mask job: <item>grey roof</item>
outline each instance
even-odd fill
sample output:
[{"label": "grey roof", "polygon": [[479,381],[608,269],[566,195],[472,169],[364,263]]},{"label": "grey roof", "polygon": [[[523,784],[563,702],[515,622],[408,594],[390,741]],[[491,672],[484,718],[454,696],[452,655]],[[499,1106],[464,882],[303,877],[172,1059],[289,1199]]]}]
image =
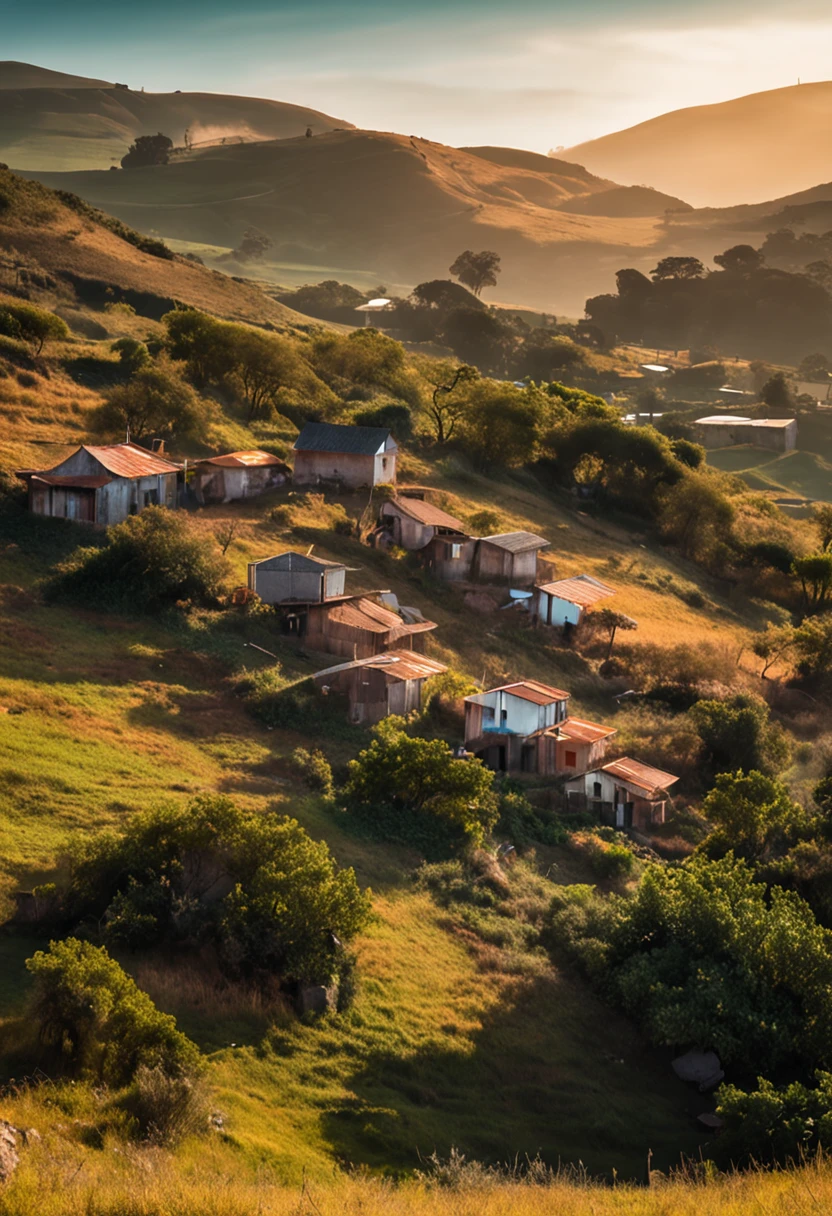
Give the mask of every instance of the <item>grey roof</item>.
[{"label": "grey roof", "polygon": [[510,552],[517,553],[533,549],[548,547],[550,542],[535,534],[525,531],[518,531],[502,534],[497,534],[482,538],[483,543],[487,543]]},{"label": "grey roof", "polygon": [[307,422],[293,446],[295,451],[316,451],[349,454],[374,455],[384,446],[388,450],[396,450],[397,446],[392,438],[388,428],[370,427]]},{"label": "grey roof", "polygon": [[311,572],[324,568],[335,568],[344,570],[348,569],[344,564],[326,559],[300,554],[293,551],[288,551],[250,564],[267,570],[278,571]]}]

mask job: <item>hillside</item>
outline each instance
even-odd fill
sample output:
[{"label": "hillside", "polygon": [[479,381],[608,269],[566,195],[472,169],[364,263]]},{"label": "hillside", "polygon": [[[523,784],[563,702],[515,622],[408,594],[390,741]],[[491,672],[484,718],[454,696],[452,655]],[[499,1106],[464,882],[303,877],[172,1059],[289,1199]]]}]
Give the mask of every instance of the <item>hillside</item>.
[{"label": "hillside", "polygon": [[586,166],[591,171],[633,186],[642,183],[681,197],[698,206],[725,206],[758,202],[784,192],[803,190],[829,178],[828,146],[832,135],[832,82],[820,82],[762,92],[716,104],[681,109],[568,149],[568,156]]},{"label": "hillside", "polygon": [[428,141],[382,132],[338,131],[321,136],[199,150],[160,169],[107,172],[31,174],[52,187],[70,190],[134,226],[173,238],[231,248],[250,224],[265,232],[274,243],[269,255],[278,282],[280,263],[301,264],[310,270],[344,266],[375,274],[376,280],[410,284],[445,275],[451,262],[464,248],[499,250],[503,260],[501,291],[529,305],[551,309],[554,283],[559,307],[580,308],[588,292],[606,290],[614,269],[641,249],[651,249],[662,236],[661,220],[648,214],[634,217],[569,215],[562,204],[579,197],[602,197],[612,184],[543,158],[540,169],[502,163]]},{"label": "hillside", "polygon": [[309,126],[316,134],[352,124],[305,107],[272,100],[219,94],[176,92],[155,94],[97,81],[73,77],[24,64],[0,63],[0,159],[16,168],[35,170],[72,170],[102,168],[118,163],[136,136],[161,131],[181,146],[187,131],[193,144],[228,139],[262,140],[281,139],[303,134]]}]

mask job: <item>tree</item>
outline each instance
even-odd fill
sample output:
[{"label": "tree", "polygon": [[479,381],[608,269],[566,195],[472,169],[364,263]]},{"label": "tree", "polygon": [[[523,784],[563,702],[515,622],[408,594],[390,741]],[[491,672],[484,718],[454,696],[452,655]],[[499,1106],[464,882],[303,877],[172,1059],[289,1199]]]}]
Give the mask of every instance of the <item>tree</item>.
[{"label": "tree", "polygon": [[824,355],[817,353],[806,356],[801,362],[798,368],[798,376],[802,379],[827,383],[832,375],[832,364]]},{"label": "tree", "polygon": [[504,364],[504,354],[509,332],[504,323],[492,313],[468,308],[457,308],[447,315],[442,328],[441,336],[457,357],[486,371],[501,371]]},{"label": "tree", "polygon": [[[40,355],[45,344],[50,341],[61,341],[69,338],[69,330],[65,322],[55,314],[34,305],[8,302],[3,304],[0,314],[0,332],[6,332],[9,336],[19,338],[29,343],[34,348],[35,355]],[[9,324],[14,328],[9,331]]]},{"label": "tree", "polygon": [[481,466],[511,468],[533,463],[537,456],[543,425],[548,415],[548,401],[538,388],[521,389],[511,384],[481,379],[471,387],[469,403],[461,428],[465,448]]},{"label": "tree", "polygon": [[498,275],[501,269],[500,265],[501,259],[497,253],[490,251],[475,252],[467,250],[458,256],[449,269],[449,273],[457,278],[474,292],[478,298],[485,287],[496,286]]},{"label": "tree", "polygon": [[732,849],[737,856],[755,862],[771,856],[781,856],[796,839],[801,829],[806,826],[807,816],[802,807],[793,801],[783,783],[755,770],[748,772],[727,772],[717,775],[715,784],[704,800],[702,810],[706,818],[717,827],[708,840],[709,855],[723,855]]},{"label": "tree", "polygon": [[120,366],[128,377],[132,377],[135,373],[147,366],[151,361],[149,351],[145,343],[130,337],[123,337],[111,343],[110,350],[118,355]]},{"label": "tree", "polygon": [[272,246],[271,238],[260,230],[250,226],[245,232],[238,246],[233,252],[239,260],[250,260],[262,258]]},{"label": "tree", "polygon": [[236,360],[233,338],[237,332],[237,327],[220,322],[197,309],[187,306],[178,306],[161,318],[167,332],[166,347],[173,359],[186,362],[189,376],[200,388],[212,381],[219,381],[233,370]]},{"label": "tree", "polygon": [[197,1046],[176,1028],[174,1017],[160,1012],[149,998],[109,955],[105,949],[72,937],[60,942],[52,941],[47,951],[39,951],[25,963],[34,980],[32,1015],[44,1042],[56,1048],[60,1059],[77,1073],[117,1086],[132,1079],[140,1067],[160,1068],[169,1076],[200,1072],[201,1063]]},{"label": "tree", "polygon": [[795,576],[800,582],[804,609],[807,612],[818,612],[823,609],[832,590],[832,553],[824,552],[795,558],[792,569]]},{"label": "tree", "polygon": [[784,372],[778,371],[773,374],[763,386],[760,393],[761,399],[771,409],[789,410],[794,407],[794,399],[791,387]]},{"label": "tree", "polygon": [[154,438],[177,441],[203,437],[206,421],[206,409],[191,386],[184,380],[176,366],[169,358],[162,356],[155,362],[141,363],[127,384],[115,386],[106,393],[104,402],[92,411],[90,421],[92,428],[99,433],[121,438],[128,434],[132,440],[141,443]]},{"label": "tree", "polygon": [[671,440],[671,449],[676,459],[691,469],[700,469],[706,462],[706,452],[704,447],[686,438],[679,437]]},{"label": "tree", "polygon": [[814,506],[812,519],[818,531],[822,553],[826,553],[832,543],[832,505],[821,503]]},{"label": "tree", "polygon": [[469,404],[468,394],[456,392],[461,386],[470,385],[480,377],[476,368],[466,364],[456,366],[446,363],[434,363],[426,371],[426,376],[432,379],[434,386],[429,410],[434,426],[436,442],[441,445],[450,439],[457,425],[464,416]]},{"label": "tree", "polygon": [[723,253],[714,256],[713,262],[728,272],[748,274],[761,268],[765,260],[762,253],[749,244],[739,244],[728,249]]},{"label": "tree", "polygon": [[402,718],[388,717],[374,728],[374,740],[348,766],[348,778],[343,790],[349,806],[369,819],[383,822],[385,806],[400,821],[417,815],[435,819],[460,836],[481,843],[496,821],[497,803],[492,788],[494,775],[478,760],[456,758],[448,745],[440,739],[431,740],[407,735]]},{"label": "tree", "polygon": [[765,679],[770,668],[785,658],[795,646],[795,628],[789,624],[777,627],[769,624],[765,631],[755,635],[751,647],[753,653],[763,661],[763,668],[760,674],[762,679]]},{"label": "tree", "polygon": [[413,417],[410,409],[407,405],[391,401],[374,406],[356,413],[353,419],[355,425],[389,429],[399,443],[407,442],[413,435]]},{"label": "tree", "polygon": [[411,293],[411,300],[419,308],[448,312],[455,308],[485,309],[485,305],[467,289],[449,280],[439,279],[418,284]]},{"label": "tree", "polygon": [[147,506],[140,513],[107,530],[107,543],[101,548],[80,548],[64,563],[60,564],[45,589],[47,598],[136,613],[156,613],[185,601],[207,604],[216,603],[227,576],[226,562],[193,529],[184,513],[171,511],[162,506]]},{"label": "tree", "polygon": [[677,544],[685,557],[703,558],[708,555],[718,543],[726,538],[734,518],[734,509],[730,501],[726,498],[715,479],[707,472],[692,471],[662,492],[659,517],[662,530],[666,537]]},{"label": "tree", "polygon": [[795,631],[794,643],[795,666],[799,675],[805,680],[811,683],[824,683],[832,670],[832,615],[826,614],[808,619]]},{"label": "tree", "polygon": [[590,613],[589,622],[593,628],[607,633],[608,641],[607,651],[605,656],[607,660],[611,657],[618,630],[631,631],[638,629],[638,623],[632,618],[609,608],[603,608]]},{"label": "tree", "polygon": [[659,261],[657,265],[650,273],[654,281],[675,280],[690,280],[703,278],[706,272],[703,263],[697,258],[689,256],[667,256]]},{"label": "tree", "polygon": [[241,326],[237,328],[233,345],[237,376],[241,385],[247,407],[247,422],[270,417],[277,410],[282,390],[298,381],[302,373],[301,362],[295,346],[288,339],[276,336],[269,336]]},{"label": "tree", "polygon": [[832,292],[832,263],[828,260],[816,260],[807,264],[804,269],[806,274],[821,286],[826,292]]},{"label": "tree", "polygon": [[768,706],[758,698],[741,694],[724,701],[712,700],[700,700],[689,710],[689,716],[702,741],[708,766],[715,773],[740,770],[746,773],[756,770],[770,776],[778,772],[787,764],[790,749],[785,735],[777,725],[770,723]]},{"label": "tree", "polygon": [[155,135],[145,135],[137,137],[121,161],[122,168],[131,169],[149,166],[168,165],[174,142],[168,137],[160,132]]}]

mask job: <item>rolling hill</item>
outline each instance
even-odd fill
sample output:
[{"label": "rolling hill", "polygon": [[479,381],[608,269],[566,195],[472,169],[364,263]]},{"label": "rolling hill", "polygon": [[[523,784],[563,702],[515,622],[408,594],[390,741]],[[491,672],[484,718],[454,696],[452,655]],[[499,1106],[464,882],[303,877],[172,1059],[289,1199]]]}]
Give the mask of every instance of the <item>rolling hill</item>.
[{"label": "rolling hill", "polygon": [[267,140],[303,134],[309,126],[316,133],[352,125],[312,109],[272,100],[206,93],[145,93],[107,82],[71,76],[28,65],[0,61],[0,160],[20,169],[72,170],[106,168],[118,162],[137,135],[163,131],[178,145],[183,144],[186,130],[194,144],[225,139]]},{"label": "rolling hill", "polygon": [[627,184],[648,183],[659,190],[679,195],[698,206],[724,206],[762,201],[783,192],[803,190],[830,177],[829,143],[832,138],[832,82],[821,82],[766,91],[712,105],[685,108],[654,118],[635,126],[570,148],[567,154],[591,170]]}]

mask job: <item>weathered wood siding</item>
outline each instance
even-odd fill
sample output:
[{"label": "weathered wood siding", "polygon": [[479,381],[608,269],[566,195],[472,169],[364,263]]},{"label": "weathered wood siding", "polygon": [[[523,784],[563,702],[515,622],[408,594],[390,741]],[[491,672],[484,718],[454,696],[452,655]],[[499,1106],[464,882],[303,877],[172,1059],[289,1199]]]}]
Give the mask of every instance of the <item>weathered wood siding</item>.
[{"label": "weathered wood siding", "polygon": [[391,451],[377,456],[371,455],[321,452],[317,451],[296,451],[294,457],[293,484],[298,486],[307,485],[316,485],[321,482],[338,480],[348,487],[353,488],[369,487],[384,482],[396,482],[396,453]]}]

